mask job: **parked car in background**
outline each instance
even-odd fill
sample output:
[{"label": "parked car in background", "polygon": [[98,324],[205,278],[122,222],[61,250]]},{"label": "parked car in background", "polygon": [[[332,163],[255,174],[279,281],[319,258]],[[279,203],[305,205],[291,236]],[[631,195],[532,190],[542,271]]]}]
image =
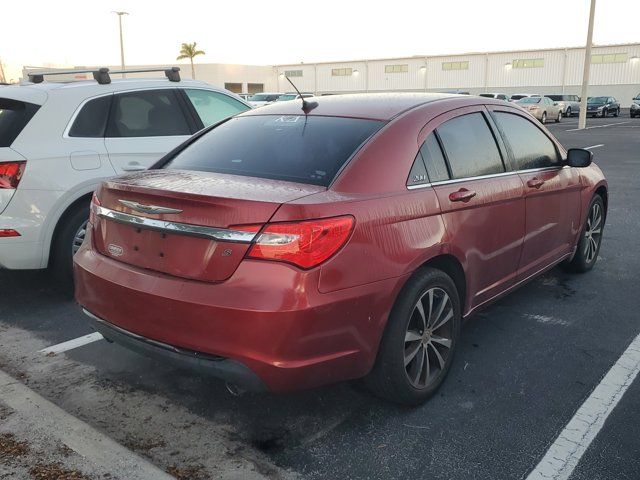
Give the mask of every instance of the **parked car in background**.
[{"label": "parked car in background", "polygon": [[279,96],[276,101],[280,102],[285,101],[289,101],[302,98],[310,98],[315,96],[311,93],[304,92],[300,94],[299,94],[295,92],[289,92]]},{"label": "parked car in background", "polygon": [[481,97],[490,98],[494,98],[500,100],[508,101],[510,97],[506,94],[502,93],[480,93],[479,96]]},{"label": "parked car in background", "polygon": [[263,106],[276,101],[282,94],[280,93],[258,93],[251,96],[248,100],[249,104],[253,107],[258,107]]},{"label": "parked car in background", "polygon": [[631,105],[630,106],[630,114],[631,118],[635,118],[636,116],[640,116],[640,93],[638,93],[638,94],[633,100]]},{"label": "parked car in background", "polygon": [[524,98],[531,97],[542,97],[540,96],[542,95],[538,94],[520,93],[518,94],[514,94],[510,96],[509,101],[510,102],[515,102]]},{"label": "parked car in background", "polygon": [[580,106],[580,97],[576,95],[564,94],[553,94],[549,95],[544,95],[553,100],[561,109],[563,117],[569,117],[575,114],[579,114]]},{"label": "parked car in background", "polygon": [[562,115],[562,110],[554,101],[547,97],[536,97],[532,96],[530,97],[526,97],[521,99],[516,102],[517,105],[527,111],[542,123],[544,124],[549,119],[553,119],[557,123],[561,121]]},{"label": "parked car in background", "polygon": [[587,115],[594,117],[598,116],[605,117],[611,115],[615,117],[618,117],[620,113],[620,104],[614,97],[606,96],[599,96],[595,97],[588,97],[587,102]]},{"label": "parked car in background", "polygon": [[282,392],[362,377],[377,395],[414,406],[434,394],[449,371],[459,343],[462,321],[484,306],[560,262],[581,273],[590,270],[597,261],[606,216],[607,184],[590,151],[564,148],[547,130],[521,109],[505,102],[473,96],[396,93],[318,97],[311,108],[298,101],[280,102],[246,112],[196,135],[148,170],[105,181],[93,197],[88,237],[75,257],[76,297],[92,324],[105,338],[141,352],[191,365],[244,388]]},{"label": "parked car in background", "polygon": [[84,239],[91,194],[103,179],[128,172],[144,170],[197,131],[250,108],[248,104],[231,92],[197,81],[187,80],[179,81],[174,70],[172,79],[114,79],[108,83],[85,81],[66,83],[52,83],[36,77],[39,82],[3,87],[0,93],[0,267],[12,269],[39,269],[51,265],[61,278],[71,278],[72,256]]}]

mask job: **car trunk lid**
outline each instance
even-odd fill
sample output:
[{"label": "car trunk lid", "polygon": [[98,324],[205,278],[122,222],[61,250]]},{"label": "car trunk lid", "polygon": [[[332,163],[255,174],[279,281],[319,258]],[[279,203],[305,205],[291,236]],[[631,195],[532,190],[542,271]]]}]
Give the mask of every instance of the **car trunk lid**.
[{"label": "car trunk lid", "polygon": [[243,226],[264,224],[271,218],[281,204],[325,190],[324,187],[267,179],[214,173],[177,170],[151,170],[105,182],[99,192],[99,206],[95,206],[93,238],[95,248],[102,254],[129,265],[183,278],[213,282],[223,281],[230,277],[244,257],[256,232],[247,232]]}]

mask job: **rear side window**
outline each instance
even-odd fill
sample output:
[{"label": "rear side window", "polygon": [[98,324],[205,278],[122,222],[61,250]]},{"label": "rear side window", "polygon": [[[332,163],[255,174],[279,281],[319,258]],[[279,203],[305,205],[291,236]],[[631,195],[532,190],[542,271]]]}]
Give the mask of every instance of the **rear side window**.
[{"label": "rear side window", "polygon": [[364,142],[382,126],[385,122],[348,118],[297,115],[287,116],[257,115],[235,117],[211,130],[176,155],[163,168],[214,172],[259,177],[328,186],[345,163],[358,148]]},{"label": "rear side window", "polygon": [[492,133],[482,113],[472,113],[455,118],[446,122],[437,129],[450,166],[453,178],[465,178],[500,173],[505,171],[498,148]]},{"label": "rear side window", "polygon": [[437,139],[434,133],[431,133],[426,139],[421,147],[420,151],[426,166],[429,178],[431,182],[443,181],[450,179],[449,174],[443,154]]},{"label": "rear side window", "polygon": [[173,90],[151,90],[118,94],[114,95],[112,109],[107,130],[106,137],[144,137],[190,135],[191,131],[175,93]]},{"label": "rear side window", "polygon": [[501,112],[494,112],[494,116],[497,124],[503,135],[513,155],[518,170],[532,169],[559,166],[560,162],[554,143],[538,128],[530,121],[518,115]]},{"label": "rear side window", "polygon": [[198,89],[186,89],[185,92],[193,105],[205,128],[231,116],[249,109],[245,104],[227,95],[216,92]]},{"label": "rear side window", "polygon": [[9,147],[14,141],[28,123],[40,107],[37,105],[25,102],[2,98],[0,98],[0,147]]},{"label": "rear side window", "polygon": [[86,102],[78,114],[69,132],[69,136],[74,137],[85,137],[98,138],[104,136],[112,98],[112,94],[107,96],[101,97]]}]

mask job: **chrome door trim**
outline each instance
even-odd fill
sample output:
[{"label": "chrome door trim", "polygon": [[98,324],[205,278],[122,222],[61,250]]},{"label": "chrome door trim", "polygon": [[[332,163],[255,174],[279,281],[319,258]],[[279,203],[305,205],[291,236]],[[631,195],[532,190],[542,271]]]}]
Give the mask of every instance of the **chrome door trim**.
[{"label": "chrome door trim", "polygon": [[188,224],[154,219],[128,214],[103,207],[94,205],[92,207],[97,216],[108,220],[138,228],[148,229],[162,232],[192,236],[226,242],[245,243],[251,243],[259,232],[249,232],[237,230]]},{"label": "chrome door trim", "polygon": [[539,172],[551,171],[555,170],[559,171],[565,168],[571,168],[566,165],[557,165],[559,166],[554,166],[539,168],[521,170],[517,170],[493,174],[455,179],[434,182],[415,185],[408,185],[406,188],[410,190],[425,188],[471,181],[486,179],[497,178],[505,176]]}]

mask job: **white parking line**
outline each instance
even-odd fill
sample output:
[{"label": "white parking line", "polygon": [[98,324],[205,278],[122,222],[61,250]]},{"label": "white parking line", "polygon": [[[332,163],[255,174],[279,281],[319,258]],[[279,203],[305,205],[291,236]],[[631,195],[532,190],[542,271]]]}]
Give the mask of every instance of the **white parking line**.
[{"label": "white parking line", "polygon": [[[597,128],[601,128],[629,123],[631,122],[629,121],[623,121],[625,122],[610,123],[612,124],[597,125],[586,127],[585,130]],[[578,128],[574,128],[576,129],[570,129],[564,131],[568,131],[566,132],[581,130]]]},{"label": "white parking line", "polygon": [[98,332],[94,333],[83,336],[40,350],[41,353],[46,354],[57,354],[80,347],[103,339],[104,337]]},{"label": "white parking line", "polygon": [[585,452],[603,426],[606,420],[640,371],[640,335],[638,335],[582,405],[568,424],[556,439],[540,462],[527,478],[527,480],[567,480],[570,476]]},{"label": "white parking line", "polygon": [[21,421],[27,424],[30,430],[36,432],[44,432],[55,437],[61,442],[92,463],[98,465],[104,470],[127,480],[170,480],[175,479],[147,460],[129,450],[81,420],[69,414],[4,372],[0,370],[0,400],[20,415]]},{"label": "white parking line", "polygon": [[586,147],[582,147],[587,150],[598,148],[604,146],[604,144],[599,144],[595,145]]}]

